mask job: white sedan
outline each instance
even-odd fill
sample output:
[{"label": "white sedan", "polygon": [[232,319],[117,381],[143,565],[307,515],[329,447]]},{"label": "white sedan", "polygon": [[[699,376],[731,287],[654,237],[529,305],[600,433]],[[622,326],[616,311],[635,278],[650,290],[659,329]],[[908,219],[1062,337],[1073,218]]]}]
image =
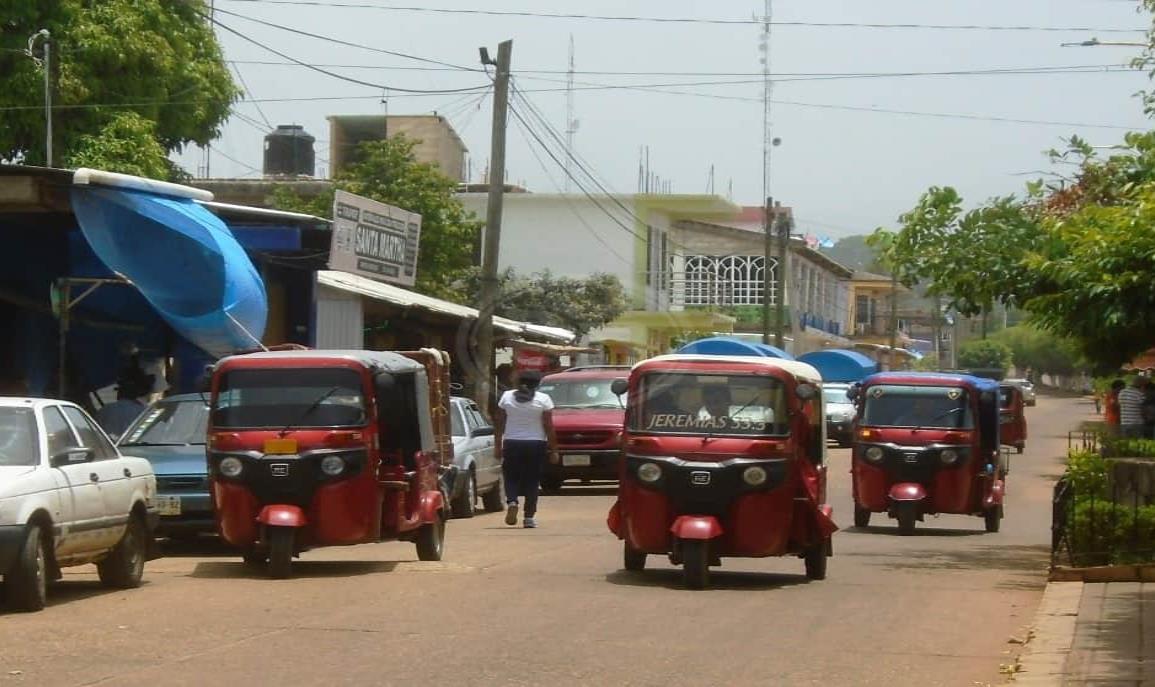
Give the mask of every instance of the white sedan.
[{"label": "white sedan", "polygon": [[0,566],[7,603],[18,610],[33,611],[44,608],[48,581],[61,578],[60,568],[95,563],[102,583],[113,588],[139,587],[151,546],[156,514],[151,510],[156,491],[155,477],[148,460],[123,456],[91,418],[79,406],[63,401],[21,398],[0,398]]}]

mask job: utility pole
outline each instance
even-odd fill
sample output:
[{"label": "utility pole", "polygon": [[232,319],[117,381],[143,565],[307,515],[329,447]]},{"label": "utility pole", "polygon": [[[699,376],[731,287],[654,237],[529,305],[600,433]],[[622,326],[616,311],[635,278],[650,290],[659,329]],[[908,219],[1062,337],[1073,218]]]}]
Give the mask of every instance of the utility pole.
[{"label": "utility pole", "polygon": [[[767,197],[765,202],[763,227],[764,233],[764,268],[762,326],[762,343],[769,345],[771,341],[771,301],[770,297],[772,284],[771,265],[773,254],[774,235],[772,230],[773,224],[773,198]],[[776,295],[776,300],[780,299],[781,295],[780,291]],[[779,271],[776,267],[775,274]]]},{"label": "utility pole", "polygon": [[498,269],[503,201],[509,80],[512,49],[512,40],[499,43],[497,61],[491,59],[486,48],[480,48],[482,65],[495,65],[493,119],[492,124],[488,198],[483,252],[479,310],[475,355],[479,379],[476,390],[477,402],[488,412],[492,412],[494,350],[493,317],[498,295]]},{"label": "utility pole", "polygon": [[778,209],[781,207],[780,202],[775,204],[773,213],[778,236],[778,263],[776,267],[777,282],[776,301],[776,317],[775,346],[781,349],[785,349],[784,335],[787,317],[785,308],[786,304],[788,272],[788,247],[790,228],[790,223],[779,217]]}]

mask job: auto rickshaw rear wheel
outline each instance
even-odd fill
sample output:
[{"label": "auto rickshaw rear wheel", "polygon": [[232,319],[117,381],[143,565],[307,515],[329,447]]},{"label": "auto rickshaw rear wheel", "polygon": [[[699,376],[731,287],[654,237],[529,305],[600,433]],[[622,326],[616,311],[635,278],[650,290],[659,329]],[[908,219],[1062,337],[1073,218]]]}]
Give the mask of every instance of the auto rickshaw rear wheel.
[{"label": "auto rickshaw rear wheel", "polygon": [[268,527],[269,550],[268,563],[268,570],[269,576],[275,579],[284,579],[290,577],[291,573],[295,530],[291,527]]},{"label": "auto rickshaw rear wheel", "polygon": [[242,555],[243,561],[246,566],[253,567],[263,567],[267,564],[268,556],[264,551],[254,548],[245,551]]},{"label": "auto rickshaw rear wheel", "polygon": [[914,534],[917,517],[917,505],[913,502],[901,502],[896,507],[896,518],[898,522],[899,535],[908,536]]},{"label": "auto rickshaw rear wheel", "polygon": [[1002,516],[1002,506],[995,506],[984,510],[984,519],[985,531],[989,533],[999,533]]},{"label": "auto rickshaw rear wheel", "polygon": [[828,541],[824,541],[807,549],[804,554],[805,575],[812,580],[824,580],[826,577],[828,552],[829,546]]},{"label": "auto rickshaw rear wheel", "polygon": [[707,541],[695,540],[682,540],[683,575],[686,586],[691,589],[703,589],[707,587],[709,582],[709,546]]},{"label": "auto rickshaw rear wheel", "polygon": [[541,478],[541,489],[547,492],[557,492],[561,490],[564,481],[562,478],[554,476],[549,476]]},{"label": "auto rickshaw rear wheel", "polygon": [[440,561],[443,555],[444,545],[445,519],[440,514],[434,522],[423,525],[419,528],[416,540],[416,547],[419,560],[424,561]]},{"label": "auto rickshaw rear wheel", "polygon": [[624,542],[623,547],[623,552],[624,568],[629,571],[640,571],[644,570],[647,557],[646,553],[633,548],[628,542]]},{"label": "auto rickshaw rear wheel", "polygon": [[857,527],[866,527],[869,525],[871,517],[871,512],[868,510],[855,505],[854,510],[854,525]]}]

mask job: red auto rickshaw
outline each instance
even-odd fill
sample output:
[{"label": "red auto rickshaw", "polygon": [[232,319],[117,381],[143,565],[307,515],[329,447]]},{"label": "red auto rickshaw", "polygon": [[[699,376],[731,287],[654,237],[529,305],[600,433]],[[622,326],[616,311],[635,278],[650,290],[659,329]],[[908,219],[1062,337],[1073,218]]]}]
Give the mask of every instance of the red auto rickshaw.
[{"label": "red auto rickshaw", "polygon": [[1000,447],[999,384],[993,380],[962,374],[904,372],[883,372],[868,377],[850,391],[859,407],[856,416],[851,468],[856,527],[867,527],[872,513],[885,513],[898,521],[899,534],[912,535],[916,523],[929,514],[966,514],[984,517],[986,532],[998,532],[1003,512],[1006,466]]},{"label": "red auto rickshaw", "polygon": [[414,541],[420,560],[442,559],[447,501],[442,478],[453,458],[448,415],[449,357],[441,351],[399,352],[301,350],[253,353],[225,358],[214,367],[207,449],[211,489],[219,532],[225,541],[242,550],[246,564],[267,565],[270,576],[281,579],[290,575],[292,559],[309,548],[394,540]]},{"label": "red auto rickshaw", "polygon": [[733,356],[669,355],[646,360],[632,368],[628,379],[614,380],[614,393],[628,393],[617,499],[608,515],[608,528],[624,542],[624,568],[633,571],[643,570],[649,553],[668,555],[672,565],[682,565],[686,586],[697,589],[707,586],[710,565],[721,565],[721,557],[759,557],[796,555],[804,559],[806,575],[812,579],[824,579],[835,526],[826,502],[824,416],[819,374],[809,365],[777,359]]},{"label": "red auto rickshaw", "polygon": [[1025,400],[1021,387],[1011,384],[1000,384],[999,388],[1000,398],[1000,440],[1002,445],[1014,447],[1019,454],[1023,453],[1027,436],[1027,425],[1025,415]]}]

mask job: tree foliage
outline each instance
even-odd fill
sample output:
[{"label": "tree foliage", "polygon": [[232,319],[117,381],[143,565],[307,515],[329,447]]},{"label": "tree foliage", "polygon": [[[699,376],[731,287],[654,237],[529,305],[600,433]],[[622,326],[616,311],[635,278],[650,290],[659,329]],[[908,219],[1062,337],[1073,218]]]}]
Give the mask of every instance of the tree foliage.
[{"label": "tree foliage", "polygon": [[[240,92],[232,81],[201,0],[0,0],[4,31],[0,46],[0,107],[15,108],[6,112],[0,132],[0,159],[36,164],[44,164],[46,123],[43,108],[43,69],[40,62],[23,53],[29,38],[43,28],[51,33],[54,94],[53,123],[55,163],[83,163],[115,171],[165,173],[156,163],[156,148],[167,154],[189,143],[206,144],[215,138]],[[34,46],[35,57],[43,56],[41,41]]]},{"label": "tree foliage", "polygon": [[958,363],[961,368],[1007,369],[1012,361],[1012,351],[1008,346],[990,339],[982,339],[964,343],[960,346],[958,354]]},{"label": "tree foliage", "polygon": [[1065,376],[1071,375],[1086,367],[1085,362],[1080,354],[1077,343],[1071,338],[1057,336],[1049,332],[1030,325],[1018,325],[1001,330],[992,337],[994,341],[1004,344],[1012,351],[1012,363],[1017,368],[1043,374]]},{"label": "tree foliage", "polygon": [[[616,276],[598,272],[583,279],[557,276],[545,271],[526,276],[517,274],[512,268],[499,273],[499,298],[494,314],[516,320],[566,328],[581,336],[614,320],[626,310],[627,300],[624,287]],[[467,281],[469,289],[476,292],[480,285],[480,275],[476,270]]]},{"label": "tree foliage", "polygon": [[304,199],[284,186],[276,189],[273,195],[273,205],[278,208],[310,213],[320,217],[330,217],[332,213],[334,190],[343,190],[422,215],[416,287],[419,292],[472,305],[477,290],[465,288],[464,282],[474,264],[474,255],[482,223],[463,207],[455,195],[456,183],[431,164],[417,162],[413,150],[415,142],[402,136],[395,136],[384,140],[364,142],[357,147],[355,161],[333,179],[333,189],[314,197]]}]

